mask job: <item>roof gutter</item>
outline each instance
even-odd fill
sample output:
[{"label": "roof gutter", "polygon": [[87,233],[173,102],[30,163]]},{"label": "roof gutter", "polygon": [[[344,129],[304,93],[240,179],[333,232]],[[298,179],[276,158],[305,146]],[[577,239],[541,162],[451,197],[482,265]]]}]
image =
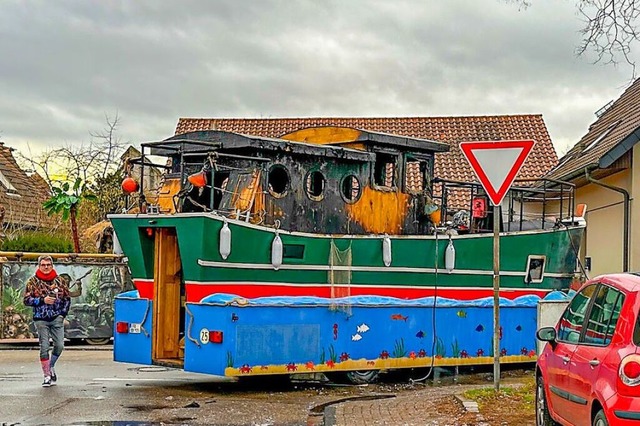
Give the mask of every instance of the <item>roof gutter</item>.
[{"label": "roof gutter", "polygon": [[580,177],[583,173],[584,172],[589,172],[593,170],[598,169],[599,167],[597,163],[591,163],[584,166],[584,170],[580,168],[575,171],[570,173],[563,176],[557,177],[556,179],[563,181],[570,182]]},{"label": "roof gutter", "polygon": [[623,272],[629,272],[629,232],[630,226],[629,222],[630,214],[630,196],[628,191],[622,188],[610,185],[593,178],[590,174],[588,168],[585,168],[586,179],[590,182],[595,184],[622,194],[624,198],[624,212],[623,235]]}]

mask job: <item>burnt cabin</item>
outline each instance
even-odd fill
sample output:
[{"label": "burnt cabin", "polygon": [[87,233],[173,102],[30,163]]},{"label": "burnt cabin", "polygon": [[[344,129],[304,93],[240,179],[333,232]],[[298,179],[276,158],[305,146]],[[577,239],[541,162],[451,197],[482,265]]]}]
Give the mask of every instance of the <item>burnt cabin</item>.
[{"label": "burnt cabin", "polygon": [[423,234],[432,232],[433,224],[429,214],[435,206],[432,192],[434,153],[449,151],[449,145],[433,141],[340,127],[313,127],[287,134],[277,139],[210,130],[187,133],[161,141],[142,144],[142,156],[154,155],[170,158],[165,176],[157,196],[157,208],[160,213],[214,212],[232,218],[293,231],[335,234]]}]

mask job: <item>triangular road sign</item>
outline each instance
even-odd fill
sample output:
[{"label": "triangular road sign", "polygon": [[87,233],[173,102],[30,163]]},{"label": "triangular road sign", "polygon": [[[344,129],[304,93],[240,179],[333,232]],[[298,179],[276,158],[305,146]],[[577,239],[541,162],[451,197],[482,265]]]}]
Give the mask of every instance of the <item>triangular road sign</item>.
[{"label": "triangular road sign", "polygon": [[489,197],[494,206],[500,205],[504,197],[510,188],[515,178],[535,144],[534,140],[523,140],[519,141],[497,141],[463,142],[459,146]]}]

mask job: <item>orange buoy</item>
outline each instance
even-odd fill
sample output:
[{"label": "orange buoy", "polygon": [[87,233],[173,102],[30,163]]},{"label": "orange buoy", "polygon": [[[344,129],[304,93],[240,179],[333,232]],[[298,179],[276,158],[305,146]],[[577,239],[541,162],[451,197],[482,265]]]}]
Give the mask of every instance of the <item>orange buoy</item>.
[{"label": "orange buoy", "polygon": [[125,193],[129,194],[138,190],[139,186],[137,182],[132,178],[128,177],[123,180],[121,185],[122,189]]},{"label": "orange buoy", "polygon": [[188,181],[195,187],[200,188],[205,187],[205,186],[207,182],[206,176],[206,172],[204,170],[199,172],[188,176]]}]

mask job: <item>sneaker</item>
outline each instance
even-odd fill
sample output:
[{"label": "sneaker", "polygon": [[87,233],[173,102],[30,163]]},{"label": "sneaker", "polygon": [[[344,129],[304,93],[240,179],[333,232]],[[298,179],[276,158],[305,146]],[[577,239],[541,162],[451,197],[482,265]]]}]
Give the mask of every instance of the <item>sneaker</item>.
[{"label": "sneaker", "polygon": [[51,370],[51,386],[55,386],[57,381],[57,376],[54,369],[52,367]]},{"label": "sneaker", "polygon": [[51,377],[50,376],[46,376],[45,375],[44,380],[42,384],[42,387],[50,387],[52,383],[51,381]]}]

